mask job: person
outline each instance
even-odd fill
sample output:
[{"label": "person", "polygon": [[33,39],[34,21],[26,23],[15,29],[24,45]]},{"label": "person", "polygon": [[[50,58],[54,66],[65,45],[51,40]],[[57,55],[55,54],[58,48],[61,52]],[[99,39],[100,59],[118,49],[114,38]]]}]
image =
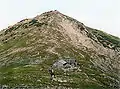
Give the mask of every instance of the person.
[{"label": "person", "polygon": [[49,68],[50,80],[53,80],[54,76],[55,78],[54,69],[53,71],[52,67]]}]

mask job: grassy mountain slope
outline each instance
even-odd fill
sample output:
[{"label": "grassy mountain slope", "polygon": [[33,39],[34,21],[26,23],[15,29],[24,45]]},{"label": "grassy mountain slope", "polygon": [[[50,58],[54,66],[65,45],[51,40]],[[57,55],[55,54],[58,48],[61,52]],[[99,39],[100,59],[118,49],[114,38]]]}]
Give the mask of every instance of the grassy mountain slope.
[{"label": "grassy mountain slope", "polygon": [[[51,12],[46,12],[40,15],[39,15],[32,19],[25,19],[8,28],[1,31],[0,34],[0,82],[1,86],[5,85],[11,87],[15,87],[19,86],[23,87],[40,88],[58,88],[56,87],[63,88],[70,88],[93,89],[119,89],[120,79],[119,67],[120,55],[120,39],[111,35],[105,33],[101,31],[90,28],[86,26],[82,23],[57,11],[49,11]],[[73,58],[77,60],[78,64],[78,68],[73,71],[64,72],[61,70],[55,70],[56,77],[53,82],[50,80],[50,76],[48,72],[49,67],[57,60],[62,59],[67,59],[69,58]]]}]

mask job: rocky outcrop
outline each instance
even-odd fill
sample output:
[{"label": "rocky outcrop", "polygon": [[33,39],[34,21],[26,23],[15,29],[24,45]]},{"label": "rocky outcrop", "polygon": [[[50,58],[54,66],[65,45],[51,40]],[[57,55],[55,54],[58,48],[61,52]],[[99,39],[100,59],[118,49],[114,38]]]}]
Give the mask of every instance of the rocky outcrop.
[{"label": "rocky outcrop", "polygon": [[66,70],[72,70],[77,68],[78,66],[77,65],[77,61],[74,59],[60,59],[62,60],[57,60],[52,66],[52,68],[54,68]]}]

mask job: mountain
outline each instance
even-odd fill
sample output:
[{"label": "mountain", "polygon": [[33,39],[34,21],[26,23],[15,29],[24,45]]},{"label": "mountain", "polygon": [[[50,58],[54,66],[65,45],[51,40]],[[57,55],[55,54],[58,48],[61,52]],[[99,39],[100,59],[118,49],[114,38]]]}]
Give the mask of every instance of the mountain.
[{"label": "mountain", "polygon": [[[38,88],[57,89],[55,88],[62,89],[70,88],[87,89],[120,89],[120,38],[111,35],[96,29],[91,28],[76,20],[59,12],[58,10],[46,12],[31,19],[25,19],[19,22],[14,25],[0,31],[0,86],[3,87],[16,88],[21,87],[28,88]],[[77,63],[77,68],[72,70],[65,71],[61,69],[54,68],[54,72],[55,76],[54,80],[50,80],[50,75],[48,71],[51,66],[57,61],[62,60],[64,63],[64,60],[68,60],[73,58]]]}]

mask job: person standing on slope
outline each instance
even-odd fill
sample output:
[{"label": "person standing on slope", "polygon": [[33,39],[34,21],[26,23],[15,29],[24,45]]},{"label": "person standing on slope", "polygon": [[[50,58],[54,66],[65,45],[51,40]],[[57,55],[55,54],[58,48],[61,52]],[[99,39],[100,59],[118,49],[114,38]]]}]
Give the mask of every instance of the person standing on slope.
[{"label": "person standing on slope", "polygon": [[54,76],[55,78],[54,69],[53,71],[52,67],[49,68],[50,80],[53,80]]}]

